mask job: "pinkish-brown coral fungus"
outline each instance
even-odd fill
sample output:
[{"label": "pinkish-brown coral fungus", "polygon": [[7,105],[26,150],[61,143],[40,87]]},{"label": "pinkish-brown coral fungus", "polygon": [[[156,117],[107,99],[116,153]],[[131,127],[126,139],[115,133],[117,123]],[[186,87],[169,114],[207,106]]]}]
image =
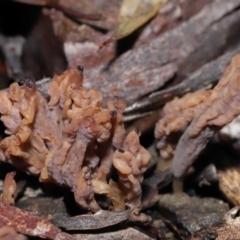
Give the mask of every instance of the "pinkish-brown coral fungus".
[{"label": "pinkish-brown coral fungus", "polygon": [[0,196],[0,200],[5,203],[9,205],[14,205],[15,203],[15,199],[17,191],[17,185],[14,179],[16,172],[10,172],[6,174],[4,182],[2,194]]},{"label": "pinkish-brown coral fungus", "polygon": [[[188,116],[182,122],[182,117],[178,116],[174,122],[179,122],[176,124],[174,123],[172,128],[172,121],[165,126],[160,121],[156,128],[156,135],[163,136],[168,135],[169,132],[181,129],[189,122],[191,122],[190,126],[189,126],[181,137],[177,145],[174,155],[172,167],[173,174],[176,178],[180,178],[184,176],[188,169],[204,148],[209,140],[217,131],[230,122],[240,114],[240,90],[239,92],[240,84],[240,54],[237,54],[232,60],[230,65],[225,70],[222,77],[219,82],[213,90],[206,92],[202,95],[202,100],[192,108],[190,105]],[[176,105],[177,110],[173,108],[178,114],[180,112]],[[185,102],[186,107],[188,108],[188,104]],[[163,131],[161,126],[164,126]],[[184,100],[185,96],[181,99]],[[185,112],[184,114],[181,116],[185,116]]]},{"label": "pinkish-brown coral fungus", "polygon": [[211,92],[206,90],[199,90],[199,91],[192,93],[187,94],[181,98],[176,97],[165,105],[162,111],[162,117],[157,123],[155,129],[155,137],[158,141],[157,143],[157,147],[159,151],[161,159],[160,160],[159,168],[163,168],[167,167],[172,162],[175,146],[179,138],[178,133],[184,129],[192,120],[195,115],[195,112],[200,104],[209,96]]},{"label": "pinkish-brown coral fungus", "polygon": [[141,183],[143,179],[143,174],[146,170],[151,158],[150,153],[144,148],[140,144],[139,139],[140,133],[137,128],[129,133],[124,142],[122,150],[116,150],[113,156],[113,166],[117,169],[119,176],[119,183],[120,187],[126,195],[125,197],[127,204],[136,210],[141,208]]},{"label": "pinkish-brown coral fungus", "polygon": [[[70,69],[59,75],[55,75],[49,87],[49,102],[37,91],[35,83],[32,79],[26,79],[22,87],[15,83],[10,86],[9,91],[0,91],[0,107],[1,119],[6,128],[5,132],[8,136],[1,141],[1,159],[28,173],[40,176],[40,180],[44,182],[54,182],[72,189],[76,201],[80,207],[96,212],[101,209],[95,199],[94,194],[105,194],[112,202],[111,210],[116,211],[123,211],[126,203],[135,208],[141,209],[141,183],[143,174],[150,160],[150,155],[139,143],[139,132],[131,132],[125,140],[125,130],[122,119],[122,115],[126,105],[123,100],[118,97],[111,98],[107,104],[107,108],[102,107],[102,94],[95,89],[87,89],[82,86],[83,76],[83,68]],[[118,184],[111,179],[113,164],[119,173],[119,179]],[[128,183],[134,188],[128,188]],[[123,153],[116,149],[123,149]],[[132,157],[126,159],[127,154]]]}]

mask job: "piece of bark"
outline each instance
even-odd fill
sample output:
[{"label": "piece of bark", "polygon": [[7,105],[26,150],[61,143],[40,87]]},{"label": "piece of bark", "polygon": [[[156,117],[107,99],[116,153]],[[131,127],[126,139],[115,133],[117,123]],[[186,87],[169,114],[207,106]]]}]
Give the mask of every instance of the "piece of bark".
[{"label": "piece of bark", "polygon": [[46,219],[51,219],[54,214],[59,213],[67,213],[67,209],[64,202],[63,203],[63,198],[59,198],[55,199],[50,197],[29,197],[25,199],[20,199],[16,204],[17,207],[24,210],[32,213],[33,214]]},{"label": "piece of bark", "polygon": [[180,83],[175,86],[169,88],[165,90],[151,94],[149,97],[151,103],[155,103],[157,101],[162,103],[162,104],[176,96],[182,96],[188,92],[192,92],[201,89],[209,89],[215,84],[216,84],[225,68],[230,62],[233,56],[240,52],[240,46],[238,45],[234,50],[227,52],[221,56],[214,60],[204,65],[199,69],[192,73],[189,77],[185,79]]},{"label": "piece of bark", "polygon": [[182,23],[198,13],[206,4],[213,2],[213,0],[200,0],[196,1],[188,0],[181,1],[175,0],[169,0],[159,11],[157,15],[150,22],[150,23],[144,26],[138,39],[134,44],[134,48],[140,47],[142,44],[146,44],[161,34],[166,32],[178,26]]},{"label": "piece of bark", "polygon": [[69,217],[67,214],[58,213],[54,214],[51,220],[56,226],[63,228],[67,230],[91,230],[104,228],[106,227],[115,225],[128,219],[130,212],[131,211],[127,210],[123,212],[114,212],[101,210],[95,214],[81,215],[73,217]]},{"label": "piece of bark", "polygon": [[[103,96],[108,96],[110,91],[117,95],[123,97],[128,104],[132,103],[137,99],[159,88],[177,72],[183,75],[195,70],[203,64],[217,57],[226,47],[227,39],[232,35],[231,26],[240,22],[240,11],[234,12],[225,17],[224,16],[232,11],[240,5],[240,1],[234,0],[228,1],[220,0],[206,6],[195,16],[188,21],[176,28],[151,41],[149,44],[137,49],[129,51],[121,56],[110,66],[102,66],[92,69],[86,69],[84,82],[86,86],[90,86],[95,88],[102,89]],[[234,33],[236,34],[235,28]]]},{"label": "piece of bark", "polygon": [[93,26],[103,29],[113,30],[117,23],[117,18],[120,6],[121,6],[122,1],[116,0],[109,1],[101,0],[94,0],[90,2],[87,0],[70,0],[66,1],[64,0],[60,0],[59,3],[64,6],[70,8],[74,9],[80,12],[91,14],[97,13],[103,15],[102,19],[98,20],[92,20],[78,19],[82,22],[85,22]]},{"label": "piece of bark", "polygon": [[[99,44],[93,41],[86,40],[83,42],[69,40],[64,42],[64,52],[66,56],[69,65],[71,66],[75,66],[80,63],[86,68],[92,68],[99,65],[107,62],[113,59],[115,54],[115,44],[111,47],[107,48],[107,50],[105,51],[99,51]],[[103,36],[99,34],[96,35],[96,39],[99,41],[99,39],[103,38]],[[84,27],[83,25],[81,30],[79,27],[79,31],[84,31]]]},{"label": "piece of bark", "polygon": [[[85,79],[83,85],[87,87],[91,87],[95,88],[100,89],[105,99],[110,95],[116,95],[124,99],[127,104],[133,103],[137,99],[145,95],[162,86],[170,79],[175,75],[177,69],[175,65],[171,63],[160,66],[153,67],[149,66],[148,68],[143,65],[148,65],[145,60],[145,63],[137,64],[135,60],[131,61],[130,59],[126,59],[129,67],[125,66],[125,70],[121,69],[120,65],[124,65],[126,64],[120,61],[121,57],[113,64],[106,72],[107,65],[94,68],[95,69],[86,69]],[[137,66],[132,66],[135,64]]]},{"label": "piece of bark", "polygon": [[36,79],[42,78],[44,76],[52,77],[56,73],[60,73],[66,69],[68,65],[66,58],[63,51],[63,43],[55,36],[51,22],[50,17],[41,13],[37,19],[36,23],[29,29],[29,33],[23,46],[22,55],[22,64],[24,72],[24,76],[33,77]]},{"label": "piece of bark", "polygon": [[53,239],[72,240],[75,238],[71,236],[61,232],[61,230],[46,220],[43,219],[35,216],[18,208],[11,206],[8,205],[0,201],[0,213],[1,211],[0,220],[0,227],[6,226],[10,226],[11,227],[16,231],[23,234],[30,236],[37,236],[43,238]]},{"label": "piece of bark", "polygon": [[28,4],[32,5],[45,7],[57,9],[61,11],[68,16],[76,20],[84,19],[97,20],[101,19],[103,15],[99,14],[94,14],[88,13],[90,14],[84,13],[83,13],[75,8],[69,6],[70,1],[68,1],[68,5],[66,5],[64,6],[65,1],[61,2],[62,1],[54,1],[48,0],[44,1],[38,0],[33,1],[29,0],[12,0],[23,4]]},{"label": "piece of bark", "polygon": [[206,198],[190,197],[185,194],[173,194],[175,195],[168,194],[160,195],[160,199],[158,204],[159,212],[165,221],[172,226],[182,239],[185,239],[197,231],[204,227],[209,226],[216,224],[221,223],[224,215],[228,209],[228,205],[225,203],[223,201],[211,198]]},{"label": "piece of bark", "polygon": [[[201,10],[203,6],[210,2],[205,0],[195,1],[189,0],[182,2],[175,0],[168,2],[158,13],[150,23],[137,30],[130,36],[119,42],[115,42],[111,44],[103,50],[99,51],[98,50],[100,44],[111,37],[113,33],[109,32],[107,34],[93,28],[84,24],[80,25],[75,21],[73,21],[67,17],[61,12],[48,10],[48,14],[50,15],[54,27],[54,31],[57,36],[61,38],[64,43],[64,51],[70,66],[76,66],[75,62],[81,63],[85,68],[94,67],[117,57],[122,52],[118,50],[122,48],[126,51],[126,48],[132,47],[131,41],[138,37],[134,44],[133,48],[139,47],[143,44],[147,44],[151,40],[164,32],[168,31],[191,17]],[[107,25],[111,22],[115,24],[112,24],[112,31],[117,22],[117,14],[121,1],[113,1],[106,3],[103,1],[98,1],[90,3],[91,11],[97,6],[97,11],[102,12],[107,12],[107,19],[104,21],[90,21],[92,26],[102,24]],[[70,0],[67,5],[76,7],[81,6],[81,11],[85,11],[84,6],[89,7],[89,3],[86,1],[82,1]],[[190,7],[192,11],[188,11]],[[126,41],[129,44],[125,44]]]},{"label": "piece of bark", "polygon": [[77,240],[93,240],[97,239],[112,240],[127,240],[132,239],[145,240],[149,240],[154,239],[137,230],[133,228],[129,227],[129,228],[113,231],[109,232],[99,233],[85,233],[73,235],[75,236]]},{"label": "piece of bark", "polygon": [[215,226],[209,227],[204,228],[194,234],[191,238],[191,240],[212,240],[210,239],[219,240],[233,240],[240,239],[240,230],[239,232],[240,226],[240,220],[239,215],[240,209],[239,207],[235,207],[226,213],[223,220],[223,223]]},{"label": "piece of bark", "polygon": [[[196,15],[176,28],[151,41],[150,43],[139,48],[131,50],[122,55],[112,64],[104,64],[94,68],[86,68],[85,75],[84,86],[98,88],[102,93],[105,98],[111,95],[117,95],[124,98],[128,105],[132,104],[139,98],[156,90],[162,86],[177,73],[183,76],[195,70],[205,63],[212,60],[220,55],[229,45],[227,40],[237,33],[232,26],[237,25],[240,21],[240,11],[232,11],[240,5],[240,1],[234,0],[227,1],[223,0],[218,1],[216,0],[211,4],[207,5]],[[81,63],[75,62],[76,65]]]},{"label": "piece of bark", "polygon": [[103,51],[99,51],[99,45],[105,40],[107,36],[110,38],[111,34],[105,34],[97,30],[90,26],[83,24],[79,25],[77,22],[72,20],[65,16],[62,12],[58,11],[54,11],[54,12],[49,9],[44,9],[43,13],[51,18],[52,23],[55,35],[63,42],[63,49],[68,62],[68,65],[72,66],[76,65],[75,62],[79,63],[86,68],[92,68],[99,65],[107,62],[113,59],[116,55],[116,44],[112,44],[107,48]]},{"label": "piece of bark", "polygon": [[127,120],[129,119],[133,120],[135,118],[131,116],[131,112],[134,112],[142,110],[148,111],[156,108],[162,105],[171,100],[176,96],[180,97],[189,92],[194,91],[201,89],[209,89],[215,84],[216,84],[225,68],[230,62],[233,56],[234,56],[240,52],[240,46],[238,45],[232,50],[227,52],[214,60],[207,63],[201,67],[197,70],[190,74],[190,76],[184,79],[180,83],[168,88],[151,94],[145,99],[137,102],[127,107],[125,113],[128,115],[124,118]]}]

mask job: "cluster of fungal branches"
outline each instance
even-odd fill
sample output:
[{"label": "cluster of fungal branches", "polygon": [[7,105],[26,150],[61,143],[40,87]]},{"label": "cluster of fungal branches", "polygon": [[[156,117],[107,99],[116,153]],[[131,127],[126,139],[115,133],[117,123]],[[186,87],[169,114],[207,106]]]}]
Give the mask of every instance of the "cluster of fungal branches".
[{"label": "cluster of fungal branches", "polygon": [[[21,87],[18,83],[13,83],[7,91],[0,91],[0,106],[1,120],[6,127],[5,132],[8,136],[0,141],[1,160],[8,162],[27,173],[39,176],[41,182],[51,182],[68,187],[73,191],[76,202],[80,207],[89,211],[98,212],[101,208],[95,198],[95,194],[105,194],[111,202],[109,208],[113,211],[123,211],[128,206],[138,212],[141,208],[141,183],[151,157],[147,150],[140,145],[139,139],[140,133],[138,129],[131,131],[127,136],[122,119],[122,115],[126,106],[125,102],[115,95],[108,100],[106,109],[102,105],[103,99],[101,93],[95,89],[87,89],[82,86],[83,76],[83,68],[79,67],[75,69],[69,69],[59,75],[55,75],[49,86],[49,102],[37,91],[35,82],[31,79],[26,79]],[[117,180],[112,180],[112,171],[114,167],[118,174]]]},{"label": "cluster of fungal branches", "polygon": [[[232,60],[229,66],[225,70],[218,84],[211,90],[202,90],[192,93],[187,94],[181,98],[176,98],[172,101],[166,104],[163,110],[163,116],[156,125],[155,131],[155,135],[158,140],[158,147],[163,158],[172,159],[171,169],[175,178],[181,178],[185,176],[188,170],[203,149],[216,132],[236,118],[240,113],[240,62],[240,54],[237,54]],[[175,145],[171,143],[171,137],[174,132],[184,131],[175,147]]]}]

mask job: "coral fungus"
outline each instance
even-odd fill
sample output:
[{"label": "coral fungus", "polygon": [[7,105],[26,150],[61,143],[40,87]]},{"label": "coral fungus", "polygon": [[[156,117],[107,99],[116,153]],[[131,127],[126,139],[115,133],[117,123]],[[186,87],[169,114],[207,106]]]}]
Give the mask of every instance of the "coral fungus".
[{"label": "coral fungus", "polygon": [[[105,194],[112,202],[111,210],[116,211],[121,211],[125,209],[125,204],[129,204],[133,208],[141,209],[141,182],[145,171],[150,160],[150,155],[139,143],[139,131],[132,132],[125,138],[125,131],[122,114],[126,107],[125,101],[116,96],[110,99],[107,104],[107,108],[102,107],[102,94],[95,89],[87,89],[82,86],[83,76],[83,67],[75,69],[70,69],[59,75],[55,75],[49,87],[49,102],[37,91],[35,83],[32,79],[26,79],[22,87],[13,82],[8,91],[0,91],[0,107],[1,119],[5,126],[7,137],[0,141],[2,160],[10,163],[28,173],[40,176],[40,180],[44,182],[53,182],[59,185],[69,187],[74,193],[75,200],[80,207],[95,212],[100,208],[93,194]],[[119,174],[118,184],[111,179],[111,172],[113,164]],[[120,165],[126,165],[127,173]],[[125,149],[123,153],[116,149]],[[129,188],[129,184],[134,188]]]},{"label": "coral fungus", "polygon": [[[188,106],[188,101],[185,102],[185,106],[186,110],[182,113],[182,117],[176,115],[176,119],[173,121],[169,119],[160,120],[155,131],[157,137],[162,136],[164,137],[176,129],[179,130],[186,126],[188,122],[192,122],[181,137],[177,145],[173,159],[172,170],[175,177],[180,178],[184,176],[188,169],[206,145],[210,138],[219,130],[224,126],[229,123],[240,114],[240,109],[239,105],[240,99],[239,89],[240,83],[240,55],[236,55],[232,60],[229,66],[225,70],[222,77],[219,82],[213,90],[206,92],[203,91],[204,94],[199,94],[202,92],[192,93],[194,97],[200,95],[200,101],[196,101],[192,106]],[[172,101],[173,106],[172,111],[175,112],[180,113],[178,106],[180,106]],[[181,99],[183,100],[178,100],[178,103],[185,100],[186,96]],[[181,121],[183,117],[185,121]]]},{"label": "coral fungus", "polygon": [[143,179],[143,174],[146,170],[151,158],[150,153],[144,148],[140,145],[139,140],[140,133],[137,128],[129,133],[125,140],[123,145],[123,149],[119,150],[116,150],[113,156],[113,165],[117,170],[119,174],[119,183],[120,187],[126,195],[126,203],[133,208],[137,210],[141,208],[141,183]]},{"label": "coral fungus", "polygon": [[3,189],[2,193],[0,197],[0,200],[5,203],[10,205],[14,205],[15,204],[15,200],[14,198],[16,197],[17,185],[14,179],[16,172],[8,172],[5,177]]},{"label": "coral fungus", "polygon": [[162,112],[162,117],[157,123],[155,129],[155,137],[158,141],[157,146],[159,150],[161,158],[159,164],[159,168],[165,168],[169,163],[165,160],[170,160],[170,164],[173,157],[174,151],[175,146],[178,139],[178,137],[173,135],[179,132],[185,128],[192,120],[195,115],[195,112],[200,104],[210,95],[210,91],[204,90],[199,90],[199,91],[192,93],[187,94],[181,98],[176,97],[165,105]]}]

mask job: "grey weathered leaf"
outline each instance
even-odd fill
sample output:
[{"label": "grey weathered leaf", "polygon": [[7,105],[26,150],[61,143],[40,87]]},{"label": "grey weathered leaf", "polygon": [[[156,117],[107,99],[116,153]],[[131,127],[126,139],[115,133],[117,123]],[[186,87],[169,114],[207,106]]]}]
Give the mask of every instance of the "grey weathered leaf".
[{"label": "grey weathered leaf", "polygon": [[51,221],[52,222],[57,226],[63,228],[67,230],[83,230],[98,229],[114,225],[124,221],[127,220],[130,214],[130,210],[127,210],[123,212],[114,212],[101,210],[95,214],[91,215],[89,214],[85,215],[81,215],[73,217],[70,217],[66,214],[58,213],[53,215],[53,217]]}]

